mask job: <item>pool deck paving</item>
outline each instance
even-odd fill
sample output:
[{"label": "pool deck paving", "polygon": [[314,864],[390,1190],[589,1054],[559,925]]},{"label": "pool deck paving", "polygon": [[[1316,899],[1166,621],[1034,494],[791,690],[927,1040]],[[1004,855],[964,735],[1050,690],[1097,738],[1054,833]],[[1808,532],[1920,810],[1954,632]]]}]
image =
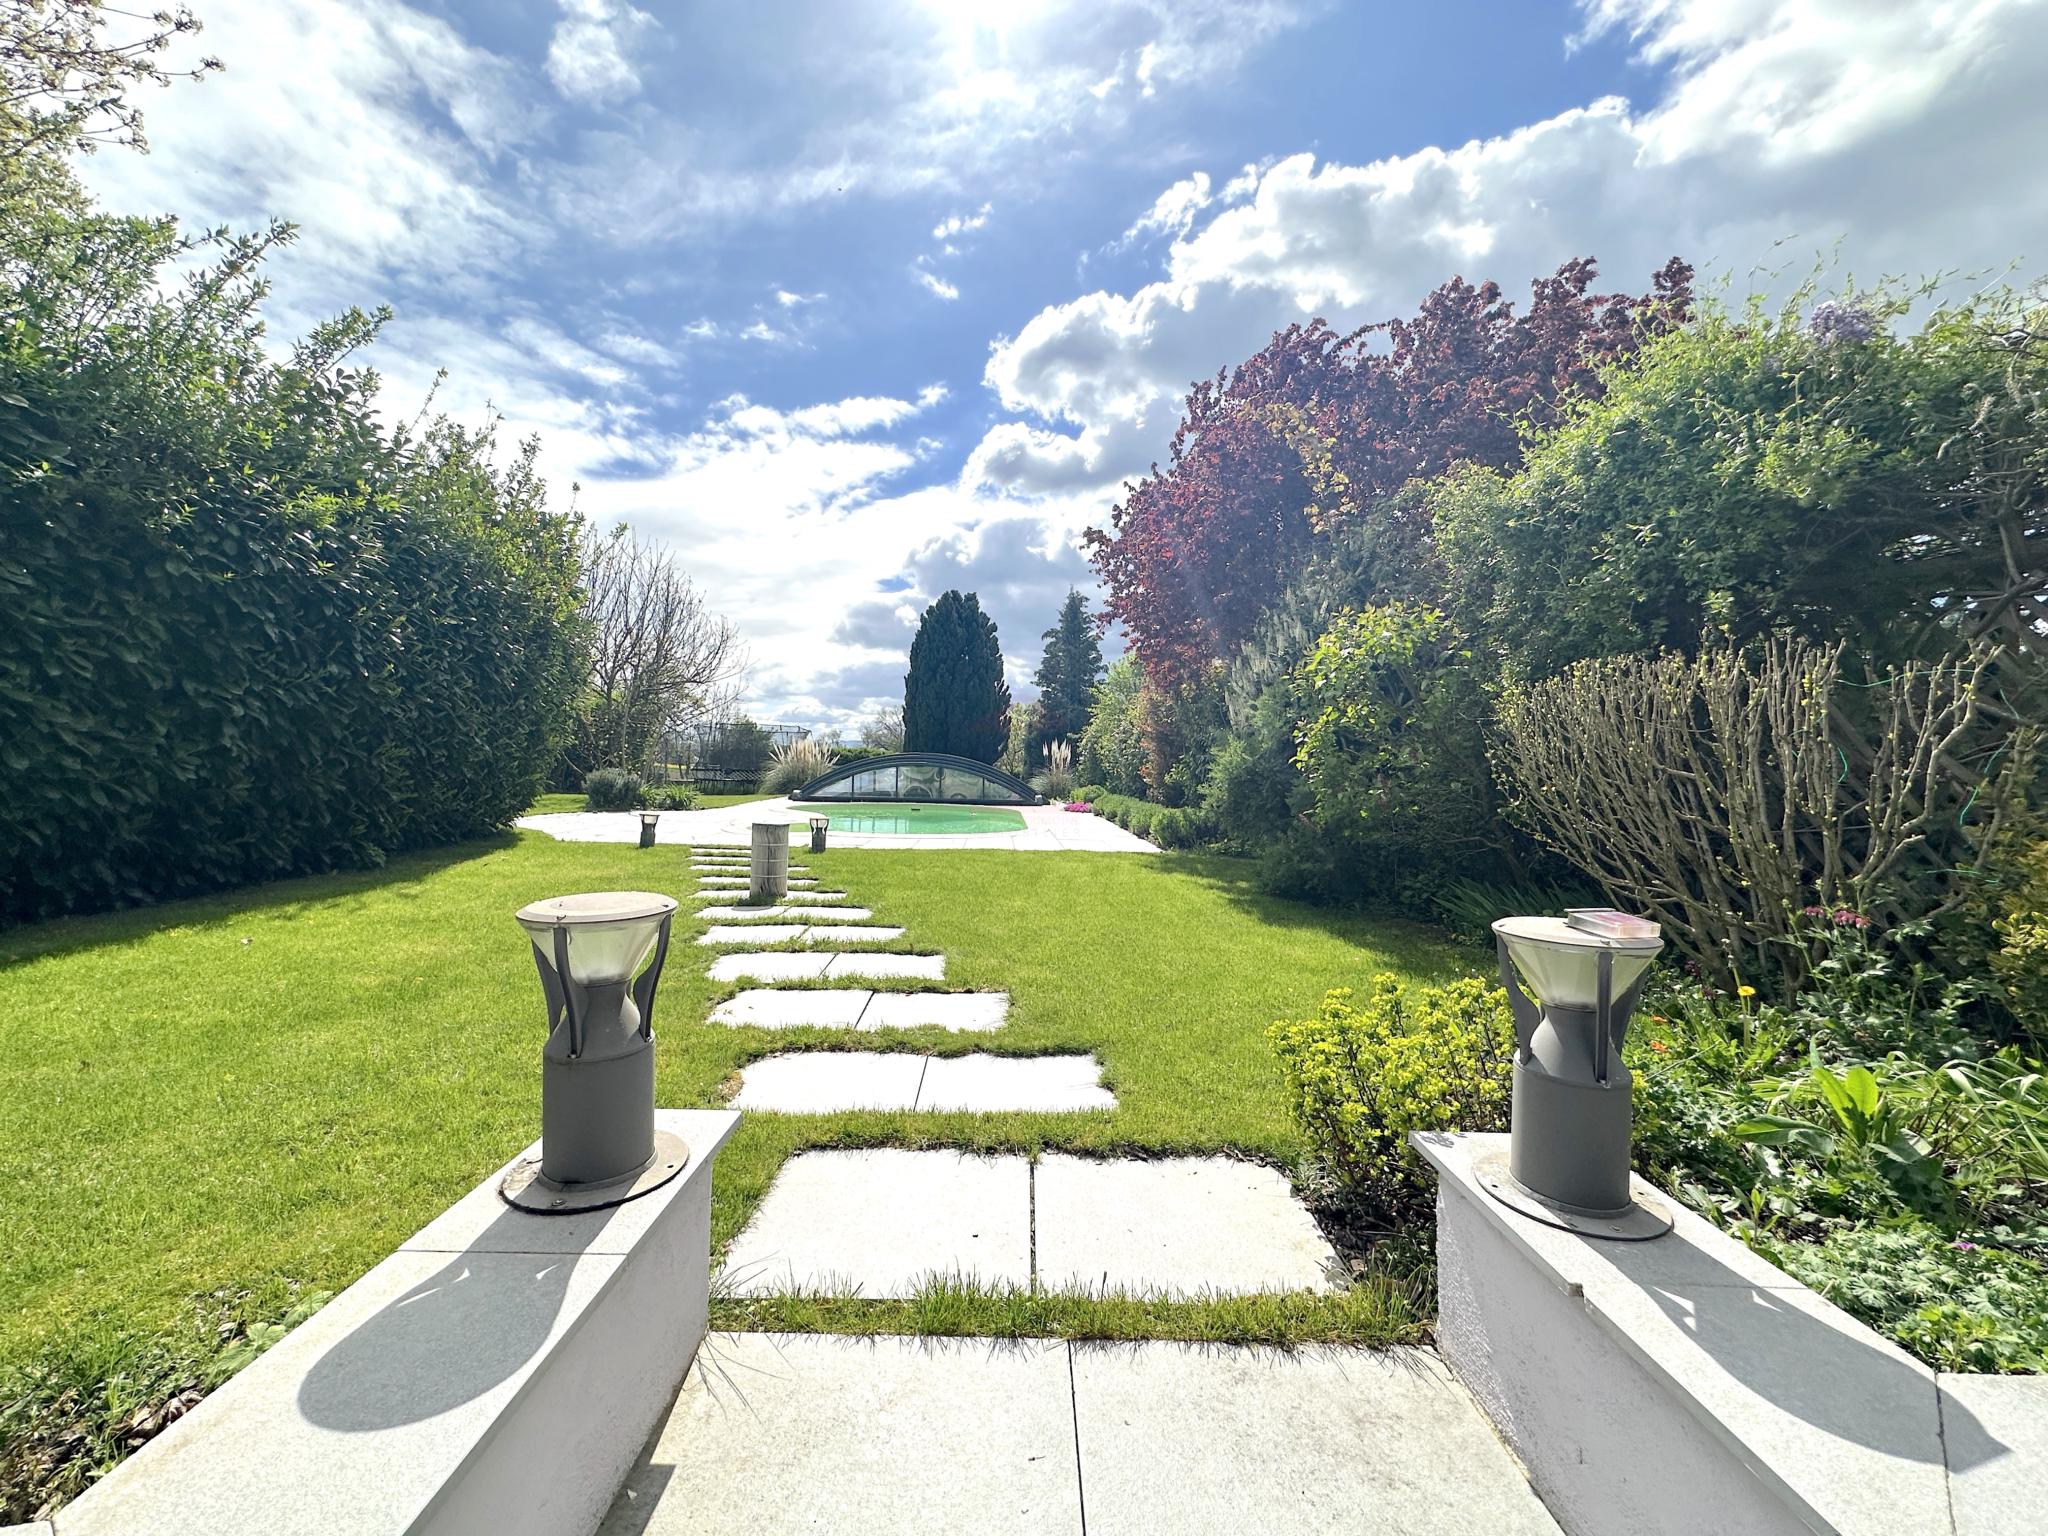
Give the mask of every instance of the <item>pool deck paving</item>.
[{"label": "pool deck paving", "polygon": [[[830,832],[828,847],[925,851],[959,850],[1066,851],[1158,853],[1156,846],[1096,814],[1069,812],[1059,805],[1014,807],[1025,823],[1022,830],[949,836]],[[807,819],[821,808],[777,798],[712,809],[660,812],[656,833],[657,845],[692,845],[694,863],[718,863],[705,855],[711,847],[723,846],[742,856],[749,847],[755,822],[779,822],[793,825],[792,842],[807,847]],[[637,844],[640,834],[639,812],[565,812],[519,817],[515,825],[564,840]]]},{"label": "pool deck paving", "polygon": [[[1326,1530],[1401,1536],[1559,1536],[1522,1469],[1433,1350],[1317,1347],[1289,1352],[1250,1346],[728,1333],[706,1339],[676,1401],[607,1515],[601,1536],[727,1532],[1060,1532],[1086,1536],[1259,1536]],[[724,1294],[912,1298],[938,1280],[1069,1294],[1187,1299],[1259,1293],[1330,1292],[1345,1283],[1338,1256],[1278,1169],[1227,1157],[1100,1158],[884,1148],[803,1150],[784,1162],[714,1278]],[[803,1116],[859,1109],[924,1113],[1113,1114],[1117,1101],[1095,1056],[822,1049],[803,1044],[747,1063],[731,1104],[744,1111]],[[904,992],[835,986],[842,979],[944,978],[944,956],[805,951],[723,953],[708,968],[713,983],[764,982],[718,1001],[706,1022],[723,1027],[1001,1032],[1010,1013],[1007,993]],[[905,933],[884,924],[792,924],[791,916],[874,917],[866,907],[738,906],[708,874],[698,917],[711,921],[699,944],[856,942]]]}]

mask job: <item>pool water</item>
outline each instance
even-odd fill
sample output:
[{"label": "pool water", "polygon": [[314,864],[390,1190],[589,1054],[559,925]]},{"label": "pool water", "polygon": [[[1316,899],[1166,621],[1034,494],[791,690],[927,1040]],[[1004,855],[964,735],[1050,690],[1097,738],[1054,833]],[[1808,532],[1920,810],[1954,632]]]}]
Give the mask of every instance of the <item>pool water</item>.
[{"label": "pool water", "polygon": [[936,804],[873,803],[845,809],[805,806],[806,811],[828,815],[833,830],[853,834],[953,836],[1012,832],[1026,829],[1025,817],[1013,809]]}]

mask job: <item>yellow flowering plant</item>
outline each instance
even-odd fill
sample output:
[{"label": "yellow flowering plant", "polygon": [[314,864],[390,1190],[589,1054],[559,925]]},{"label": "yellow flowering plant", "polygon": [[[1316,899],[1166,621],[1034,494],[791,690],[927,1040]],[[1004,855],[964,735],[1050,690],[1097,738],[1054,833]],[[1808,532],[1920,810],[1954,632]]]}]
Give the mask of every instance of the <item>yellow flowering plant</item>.
[{"label": "yellow flowering plant", "polygon": [[1442,985],[1415,985],[1382,973],[1359,996],[1347,988],[1331,990],[1314,1016],[1272,1023],[1267,1034],[1279,1058],[1291,1108],[1314,1153],[1342,1182],[1390,1207],[1406,1204],[1426,1189],[1405,1138],[1414,1130],[1501,1130],[1507,1125],[1514,1033],[1504,991],[1471,977]]}]

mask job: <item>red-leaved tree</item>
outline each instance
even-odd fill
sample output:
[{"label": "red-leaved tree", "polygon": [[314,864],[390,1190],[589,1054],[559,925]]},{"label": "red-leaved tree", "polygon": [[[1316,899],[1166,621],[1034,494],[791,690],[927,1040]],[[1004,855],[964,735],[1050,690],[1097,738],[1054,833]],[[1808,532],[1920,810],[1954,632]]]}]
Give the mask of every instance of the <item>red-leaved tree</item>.
[{"label": "red-leaved tree", "polygon": [[1496,286],[1453,279],[1427,297],[1417,314],[1340,334],[1320,319],[1290,326],[1247,362],[1192,386],[1166,469],[1155,465],[1112,513],[1113,532],[1090,530],[1085,540],[1109,591],[1104,620],[1124,626],[1153,686],[1177,690],[1232,653],[1324,533],[1352,519],[1380,514],[1382,496],[1462,461],[1505,467],[1519,462],[1521,420],[1546,420],[1566,394],[1595,390],[1597,367],[1689,315],[1693,269],[1676,257],[1654,276],[1648,295],[1590,293],[1597,266],[1581,257],[1533,284],[1531,303],[1519,315]]}]

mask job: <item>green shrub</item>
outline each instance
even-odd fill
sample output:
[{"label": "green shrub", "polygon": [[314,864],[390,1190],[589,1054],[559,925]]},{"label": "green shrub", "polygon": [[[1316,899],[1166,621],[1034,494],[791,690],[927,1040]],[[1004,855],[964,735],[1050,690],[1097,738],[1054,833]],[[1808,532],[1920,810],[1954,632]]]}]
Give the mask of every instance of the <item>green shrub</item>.
[{"label": "green shrub", "polygon": [[699,801],[698,793],[692,785],[671,783],[647,789],[642,797],[642,802],[647,808],[684,811],[697,809]]},{"label": "green shrub", "polygon": [[1208,825],[1204,815],[1198,808],[1162,806],[1133,797],[1106,793],[1096,790],[1090,802],[1098,813],[1136,835],[1169,849],[1190,849],[1202,846],[1208,838]]},{"label": "green shrub", "polygon": [[1991,923],[2000,945],[1990,956],[1990,966],[2004,1001],[2024,1028],[2037,1038],[2048,1039],[2048,839],[2031,844],[2017,861],[2010,889],[2000,904],[2002,913]]},{"label": "green shrub", "polygon": [[1514,1034],[1504,991],[1472,977],[1442,985],[1405,985],[1392,975],[1376,976],[1361,998],[1348,989],[1331,990],[1317,1013],[1306,1019],[1276,1021],[1267,1032],[1281,1065],[1291,1112],[1306,1136],[1311,1154],[1356,1195],[1387,1211],[1418,1213],[1429,1187],[1406,1140],[1412,1131],[1493,1131],[1506,1128]]},{"label": "green shrub", "polygon": [[620,811],[634,809],[640,805],[643,797],[643,785],[639,776],[620,768],[604,768],[592,772],[585,780],[584,789],[588,809],[592,811]]}]

